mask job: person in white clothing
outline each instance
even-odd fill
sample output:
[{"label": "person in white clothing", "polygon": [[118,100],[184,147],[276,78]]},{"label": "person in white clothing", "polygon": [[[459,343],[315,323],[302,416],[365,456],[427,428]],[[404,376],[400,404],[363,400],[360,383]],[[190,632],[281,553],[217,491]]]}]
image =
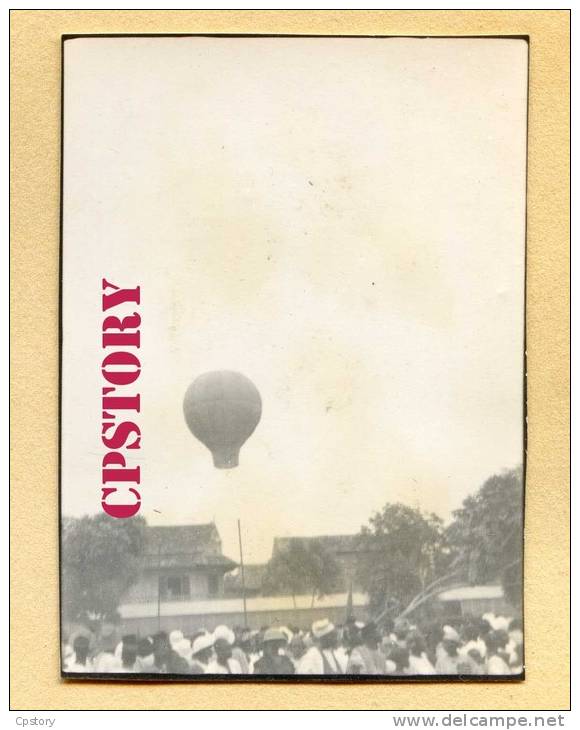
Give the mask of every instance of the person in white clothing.
[{"label": "person in white clothing", "polygon": [[309,648],[296,665],[296,674],[325,675],[341,674],[345,672],[346,667],[342,666],[337,650],[338,644],[338,634],[333,624],[327,618],[313,623],[312,628],[312,635],[317,643]]},{"label": "person in white clothing", "polygon": [[435,675],[435,670],[427,655],[427,650],[424,638],[418,632],[413,632],[407,639],[407,645],[409,652],[409,665],[407,674],[412,675]]}]

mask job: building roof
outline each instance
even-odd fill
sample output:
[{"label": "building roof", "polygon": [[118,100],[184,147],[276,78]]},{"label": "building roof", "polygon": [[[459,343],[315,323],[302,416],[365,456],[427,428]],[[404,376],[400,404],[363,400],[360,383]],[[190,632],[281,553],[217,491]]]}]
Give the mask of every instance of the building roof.
[{"label": "building roof", "polygon": [[147,526],[145,533],[145,546],[144,553],[150,555],[165,555],[188,554],[202,552],[220,553],[221,543],[218,531],[214,523],[207,524],[180,525],[160,526]]},{"label": "building roof", "polygon": [[504,597],[503,588],[499,585],[481,585],[471,586],[467,585],[465,586],[458,586],[445,590],[438,594],[438,599],[443,602],[454,601],[476,600],[487,599],[498,599]]},{"label": "building roof", "polygon": [[327,551],[336,555],[348,553],[360,552],[359,535],[326,535],[302,537],[297,536],[287,537],[275,537],[273,543],[273,555],[285,550],[294,542],[301,542],[306,545],[316,542],[320,543]]},{"label": "building roof", "polygon": [[[254,597],[246,597],[246,607],[248,612],[262,612],[308,610],[312,608],[325,609],[347,607],[348,593],[337,593],[328,595],[317,599],[312,607],[312,595],[296,595],[296,607],[292,596]],[[164,617],[240,613],[243,609],[242,598],[187,601],[162,601],[160,608],[160,615]],[[156,617],[158,614],[158,606],[156,602],[124,604],[118,607],[122,619]],[[352,598],[352,607],[362,607],[367,605],[367,596],[362,593],[354,592]]]},{"label": "building roof", "polygon": [[230,571],[238,564],[221,553],[221,542],[219,533],[214,523],[209,524],[158,526],[147,526],[145,533],[145,546],[142,561],[144,569],[206,567],[218,568],[224,571]]}]

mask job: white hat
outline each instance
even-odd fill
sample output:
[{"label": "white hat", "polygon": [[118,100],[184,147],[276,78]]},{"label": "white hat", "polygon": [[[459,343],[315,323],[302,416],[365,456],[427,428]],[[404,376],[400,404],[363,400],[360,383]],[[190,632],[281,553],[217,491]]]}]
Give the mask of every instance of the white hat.
[{"label": "white hat", "polygon": [[214,638],[212,634],[207,633],[199,636],[194,640],[192,648],[192,655],[195,655],[201,651],[208,648],[212,647],[214,642]]},{"label": "white hat", "polygon": [[333,624],[327,619],[324,619],[317,621],[312,624],[312,632],[315,638],[319,639],[335,630],[334,624]]},{"label": "white hat", "polygon": [[191,653],[191,642],[188,638],[184,638],[173,647],[176,652],[181,656],[185,658],[189,657]]},{"label": "white hat", "polygon": [[177,644],[183,640],[183,633],[179,630],[173,630],[169,635],[169,640],[171,645],[174,649]]},{"label": "white hat", "polygon": [[262,641],[265,643],[271,641],[279,641],[286,642],[286,635],[282,628],[270,628],[265,631]]},{"label": "white hat", "polygon": [[460,639],[459,635],[455,629],[447,624],[443,628],[443,639],[452,641],[460,643]]},{"label": "white hat", "polygon": [[470,651],[474,650],[479,651],[479,646],[477,640],[470,640],[465,644],[461,647],[458,650],[459,655],[463,657],[467,657]]},{"label": "white hat", "polygon": [[234,632],[225,625],[220,625],[214,630],[213,637],[215,642],[219,639],[227,640],[228,644],[233,645],[235,638]]},{"label": "white hat", "polygon": [[292,640],[293,636],[293,632],[287,627],[286,626],[282,626],[281,625],[280,630],[284,635],[288,643]]},{"label": "white hat", "polygon": [[490,622],[493,630],[501,630],[508,631],[509,627],[509,619],[504,616],[495,616],[493,620]]}]

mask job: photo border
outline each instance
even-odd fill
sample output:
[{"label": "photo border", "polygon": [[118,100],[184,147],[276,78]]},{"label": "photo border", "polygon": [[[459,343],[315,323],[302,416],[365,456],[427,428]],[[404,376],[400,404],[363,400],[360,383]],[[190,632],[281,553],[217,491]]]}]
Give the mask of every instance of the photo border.
[{"label": "photo border", "polygon": [[[539,11],[346,11],[24,10],[11,12],[12,110],[11,280],[12,330],[11,494],[12,602],[11,674],[12,702],[19,709],[146,709],[288,708],[299,709],[543,709],[569,700],[569,583],[568,574],[569,526],[569,186],[568,168],[569,100],[569,13],[565,10]],[[438,678],[422,686],[418,705],[414,680],[369,678],[365,684],[324,678],[324,691],[301,680],[217,684],[181,677],[179,682],[148,681],[146,693],[139,682],[63,681],[59,677],[58,552],[58,356],[60,177],[61,38],[82,35],[358,36],[529,37],[528,199],[526,287],[527,403],[528,422],[525,557],[526,681],[501,685],[489,678],[459,686]],[[30,442],[30,422],[36,423],[34,446]],[[42,602],[30,600],[31,590],[44,596]],[[550,642],[544,642],[546,625],[550,626]],[[33,529],[36,540],[26,540]]]}]

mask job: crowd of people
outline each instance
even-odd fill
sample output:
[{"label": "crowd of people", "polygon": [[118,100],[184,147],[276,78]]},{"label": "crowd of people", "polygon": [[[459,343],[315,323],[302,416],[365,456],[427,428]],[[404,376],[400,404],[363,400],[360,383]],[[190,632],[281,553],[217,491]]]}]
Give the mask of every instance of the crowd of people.
[{"label": "crowd of people", "polygon": [[401,676],[440,675],[500,675],[521,674],[523,670],[523,637],[521,621],[490,613],[480,617],[419,626],[408,620],[384,621],[379,625],[372,621],[364,623],[353,618],[338,627],[325,618],[314,622],[308,631],[284,626],[263,627],[259,630],[221,625],[213,631],[200,630],[188,637],[178,630],[142,637],[132,634],[119,637],[113,632],[97,639],[86,630],[71,635],[63,645],[63,667],[66,672],[100,673],[221,675],[225,674],[284,675],[378,675]]}]

